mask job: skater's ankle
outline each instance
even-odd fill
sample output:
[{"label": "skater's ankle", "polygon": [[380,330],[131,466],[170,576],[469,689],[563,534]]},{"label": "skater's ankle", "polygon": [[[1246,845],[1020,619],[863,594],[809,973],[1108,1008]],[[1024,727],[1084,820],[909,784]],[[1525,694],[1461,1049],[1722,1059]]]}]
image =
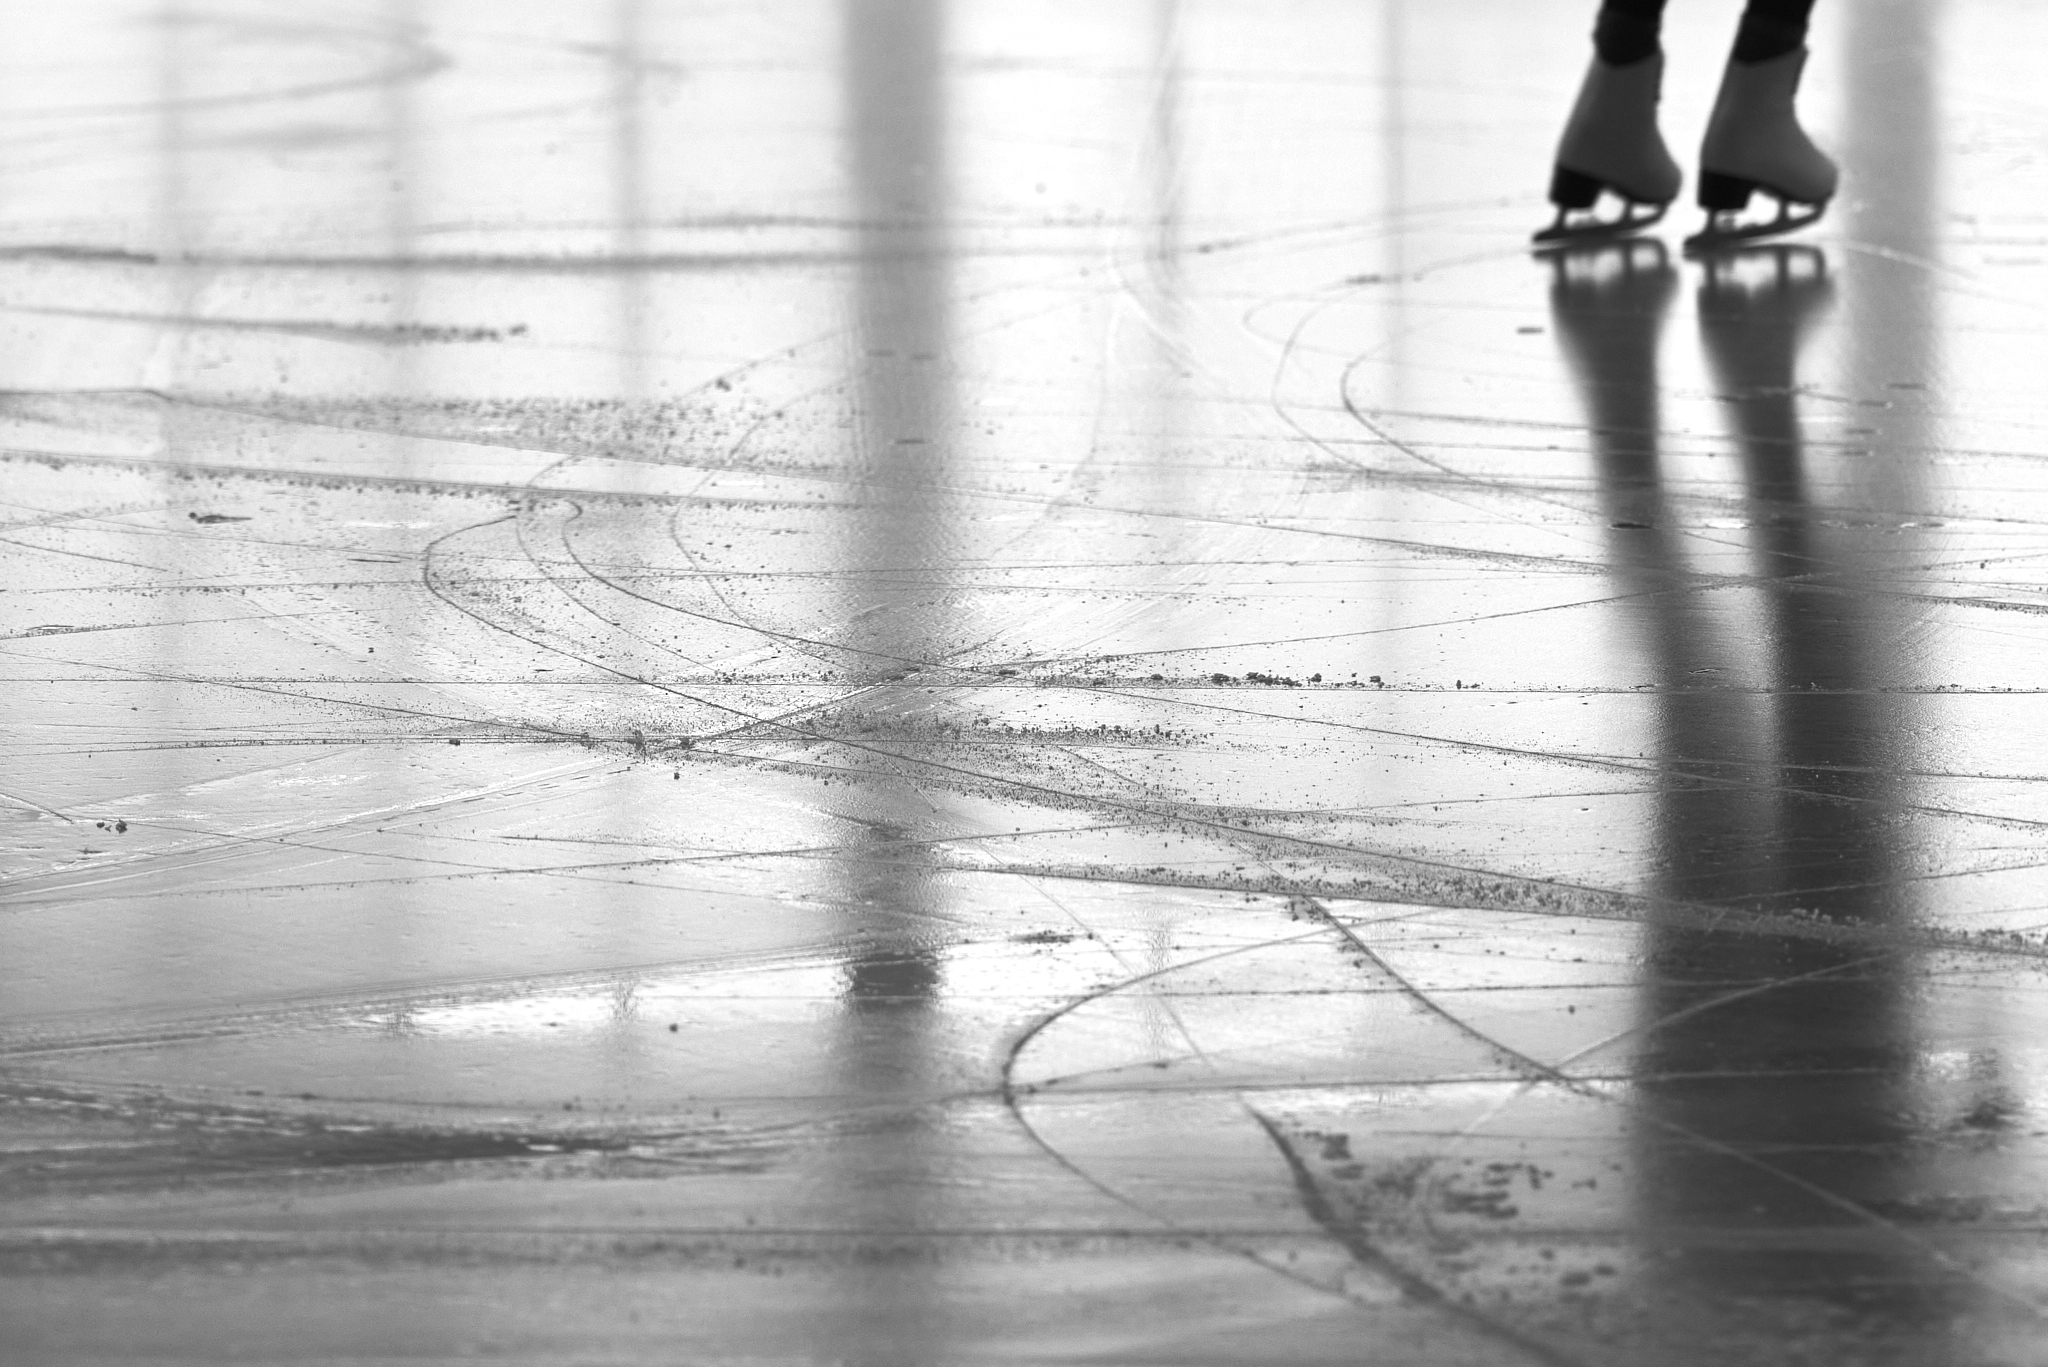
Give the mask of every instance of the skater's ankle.
[{"label": "skater's ankle", "polygon": [[1608,5],[1599,12],[1594,33],[1595,50],[1600,60],[1610,66],[1625,66],[1655,55],[1659,50],[1660,23],[1656,20]]},{"label": "skater's ankle", "polygon": [[1752,64],[1773,60],[1803,47],[1806,35],[1806,26],[1746,13],[1741,21],[1732,54],[1732,60],[1739,63]]}]

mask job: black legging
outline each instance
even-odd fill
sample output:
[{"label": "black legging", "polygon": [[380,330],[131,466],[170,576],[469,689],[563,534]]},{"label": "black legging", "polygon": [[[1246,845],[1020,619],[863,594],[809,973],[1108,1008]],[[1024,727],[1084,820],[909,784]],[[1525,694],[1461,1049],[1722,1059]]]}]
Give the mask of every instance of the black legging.
[{"label": "black legging", "polygon": [[[1815,0],[1747,0],[1732,55],[1739,62],[1759,62],[1781,56],[1798,48],[1804,41],[1809,15]],[[1655,53],[1666,0],[1603,0],[1594,35],[1596,50],[1603,61],[1613,65],[1627,64]]]}]

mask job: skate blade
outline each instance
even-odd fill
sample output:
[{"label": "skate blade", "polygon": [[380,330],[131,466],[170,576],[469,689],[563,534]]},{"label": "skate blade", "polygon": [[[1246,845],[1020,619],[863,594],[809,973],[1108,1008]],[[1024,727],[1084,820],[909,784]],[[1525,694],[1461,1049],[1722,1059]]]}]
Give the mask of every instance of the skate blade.
[{"label": "skate blade", "polygon": [[1554,223],[1532,235],[1532,243],[1538,246],[1577,244],[1610,240],[1635,234],[1659,222],[1668,210],[1669,204],[1630,200],[1626,202],[1621,217],[1614,219],[1571,222],[1568,211],[1561,208]]},{"label": "skate blade", "polygon": [[1803,205],[1795,210],[1790,201],[1780,200],[1776,218],[1745,224],[1723,224],[1724,215],[1739,211],[1709,211],[1707,226],[1684,240],[1683,249],[1688,256],[1709,253],[1734,245],[1793,232],[1817,222],[1825,213],[1826,203]]}]

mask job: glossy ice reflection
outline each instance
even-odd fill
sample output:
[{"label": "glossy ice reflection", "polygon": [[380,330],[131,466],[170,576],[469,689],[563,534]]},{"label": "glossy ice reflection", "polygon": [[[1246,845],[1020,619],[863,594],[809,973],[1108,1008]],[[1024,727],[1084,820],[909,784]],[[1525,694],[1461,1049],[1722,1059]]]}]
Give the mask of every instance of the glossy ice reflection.
[{"label": "glossy ice reflection", "polygon": [[[0,467],[5,776],[0,782],[0,1339],[9,1361],[1599,1362],[2046,1362],[2044,805],[2042,271],[2035,12],[2013,0],[1822,4],[1806,107],[1850,187],[1819,232],[1702,261],[1679,257],[1677,235],[1529,256],[1555,124],[1583,59],[1586,4],[1077,5],[895,0],[760,9],[617,4],[105,4],[0,16]],[[1696,4],[1671,13],[1670,139],[1694,141],[1730,16]]]}]

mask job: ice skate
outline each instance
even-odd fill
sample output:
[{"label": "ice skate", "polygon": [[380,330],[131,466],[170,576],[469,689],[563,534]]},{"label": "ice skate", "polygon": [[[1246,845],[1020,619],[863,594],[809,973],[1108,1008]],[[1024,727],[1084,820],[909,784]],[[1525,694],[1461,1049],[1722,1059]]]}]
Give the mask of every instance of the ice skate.
[{"label": "ice skate", "polygon": [[[1682,175],[1658,131],[1656,119],[1664,60],[1661,51],[1625,65],[1611,65],[1596,57],[1589,68],[1559,144],[1549,197],[1557,207],[1556,221],[1533,236],[1537,244],[1599,240],[1636,232],[1660,220],[1680,189]],[[1604,191],[1622,203],[1618,218],[1600,218],[1595,210]]]},{"label": "ice skate", "polygon": [[[1702,146],[1698,201],[1708,215],[1706,226],[1684,243],[1688,251],[1712,250],[1729,244],[1795,231],[1820,219],[1838,184],[1838,171],[1833,161],[1815,147],[1796,118],[1794,99],[1807,54],[1803,47],[1760,63],[1729,62]],[[1745,221],[1742,214],[1759,190],[1777,201],[1776,217]]]}]

